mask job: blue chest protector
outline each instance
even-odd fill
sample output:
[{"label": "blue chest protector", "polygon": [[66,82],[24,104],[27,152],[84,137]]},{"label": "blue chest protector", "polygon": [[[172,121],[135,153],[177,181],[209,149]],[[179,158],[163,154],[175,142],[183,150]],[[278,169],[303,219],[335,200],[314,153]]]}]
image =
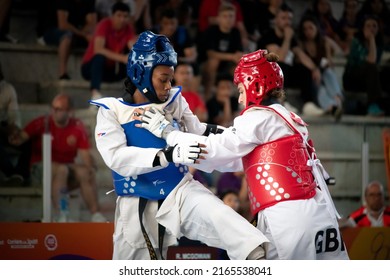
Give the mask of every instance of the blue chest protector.
[{"label": "blue chest protector", "polygon": [[[134,196],[141,197],[152,200],[158,200],[166,198],[170,192],[174,189],[188,171],[188,167],[180,164],[170,163],[168,167],[155,171],[135,176],[128,177],[124,177],[113,171],[112,170],[115,190],[118,196]],[[126,136],[128,146],[133,146],[145,148],[159,148],[163,149],[166,145],[166,141],[155,136],[147,130],[140,129],[135,127],[135,123],[141,123],[138,121],[133,121],[122,125]]]}]

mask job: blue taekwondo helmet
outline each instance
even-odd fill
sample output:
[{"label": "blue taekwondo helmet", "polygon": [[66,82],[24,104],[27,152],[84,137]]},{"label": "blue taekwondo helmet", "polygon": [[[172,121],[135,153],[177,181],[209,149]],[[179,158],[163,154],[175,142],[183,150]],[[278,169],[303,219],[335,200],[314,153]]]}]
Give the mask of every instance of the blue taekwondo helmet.
[{"label": "blue taekwondo helmet", "polygon": [[174,50],[168,38],[163,35],[157,35],[150,31],[145,31],[140,34],[138,39],[129,54],[127,68],[127,75],[140,92],[152,103],[163,103],[158,98],[152,84],[152,72],[157,65],[166,65],[175,67],[177,64],[177,54]]}]

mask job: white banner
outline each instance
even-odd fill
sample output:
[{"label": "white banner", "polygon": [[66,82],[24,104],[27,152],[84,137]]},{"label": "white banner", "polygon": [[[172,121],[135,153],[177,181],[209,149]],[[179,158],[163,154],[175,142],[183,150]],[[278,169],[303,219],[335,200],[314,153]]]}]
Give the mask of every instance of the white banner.
[{"label": "white banner", "polygon": [[149,280],[153,279],[164,280],[186,279],[207,280],[219,279],[228,280],[233,279],[237,280],[262,279],[282,280],[295,279],[304,280],[346,278],[355,280],[362,279],[371,279],[380,275],[388,275],[389,261],[201,261],[126,261],[90,261],[86,260],[78,261],[61,261],[49,260],[43,261],[19,260],[15,261],[3,260],[0,264],[0,279],[30,279],[49,280],[90,279],[119,280],[130,279],[135,280],[142,279]]}]

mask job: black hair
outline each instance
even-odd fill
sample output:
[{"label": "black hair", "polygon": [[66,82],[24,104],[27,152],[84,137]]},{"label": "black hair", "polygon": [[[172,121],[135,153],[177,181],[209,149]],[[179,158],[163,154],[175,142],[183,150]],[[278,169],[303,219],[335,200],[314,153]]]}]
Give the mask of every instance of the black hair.
[{"label": "black hair", "polygon": [[315,39],[316,43],[319,43],[321,38],[321,29],[320,24],[317,18],[313,15],[309,13],[302,16],[302,17],[299,23],[298,30],[298,38],[303,41],[307,40],[306,39],[305,34],[304,36],[303,26],[305,22],[309,21],[313,23],[316,27],[317,29],[317,34]]},{"label": "black hair", "polygon": [[221,73],[217,75],[215,85],[218,85],[220,81],[225,81],[227,80],[233,82],[233,76],[231,74],[227,73]]},{"label": "black hair", "polygon": [[167,9],[163,11],[160,18],[162,19],[163,18],[167,18],[171,19],[178,18],[177,12],[175,10],[171,9]]},{"label": "black hair", "polygon": [[224,191],[219,195],[219,196],[222,201],[226,195],[227,196],[229,194],[233,194],[237,196],[238,198],[239,194],[238,191],[232,189],[228,189]]},{"label": "black hair", "polygon": [[116,11],[121,11],[130,13],[130,8],[127,4],[120,1],[117,1],[114,5],[113,3],[111,10],[113,15]]},{"label": "black hair", "polygon": [[375,41],[378,47],[382,47],[384,43],[384,39],[382,34],[380,31],[380,21],[378,16],[373,14],[368,14],[370,15],[365,15],[362,21],[359,23],[360,25],[358,32],[355,35],[356,39],[357,38],[363,45],[365,41],[365,37],[363,31],[365,23],[369,20],[373,20],[377,22],[378,26],[378,31],[375,37]]},{"label": "black hair", "polygon": [[124,101],[130,103],[132,102],[132,98],[134,94],[137,89],[137,88],[128,76],[124,81],[125,92],[122,97]]},{"label": "black hair", "polygon": [[284,3],[280,6],[279,11],[285,12],[289,12],[293,14],[294,12],[292,8],[286,3]]}]

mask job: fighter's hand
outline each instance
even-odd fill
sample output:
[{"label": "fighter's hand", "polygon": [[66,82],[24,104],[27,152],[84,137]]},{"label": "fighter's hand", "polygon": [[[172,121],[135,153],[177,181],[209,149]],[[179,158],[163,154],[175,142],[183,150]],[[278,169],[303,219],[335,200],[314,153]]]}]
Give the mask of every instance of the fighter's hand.
[{"label": "fighter's hand", "polygon": [[145,109],[141,108],[136,109],[133,118],[140,121],[142,123],[135,126],[144,128],[148,130],[157,137],[166,139],[168,135],[174,128],[161,112],[155,108],[151,107]]},{"label": "fighter's hand", "polygon": [[203,148],[207,147],[203,144],[201,144],[194,142],[190,142],[188,143],[181,143],[174,146],[169,146],[163,150],[163,152],[167,161],[176,163],[185,164],[189,164],[200,163],[200,159],[201,160],[206,158],[202,155],[208,152]]}]

